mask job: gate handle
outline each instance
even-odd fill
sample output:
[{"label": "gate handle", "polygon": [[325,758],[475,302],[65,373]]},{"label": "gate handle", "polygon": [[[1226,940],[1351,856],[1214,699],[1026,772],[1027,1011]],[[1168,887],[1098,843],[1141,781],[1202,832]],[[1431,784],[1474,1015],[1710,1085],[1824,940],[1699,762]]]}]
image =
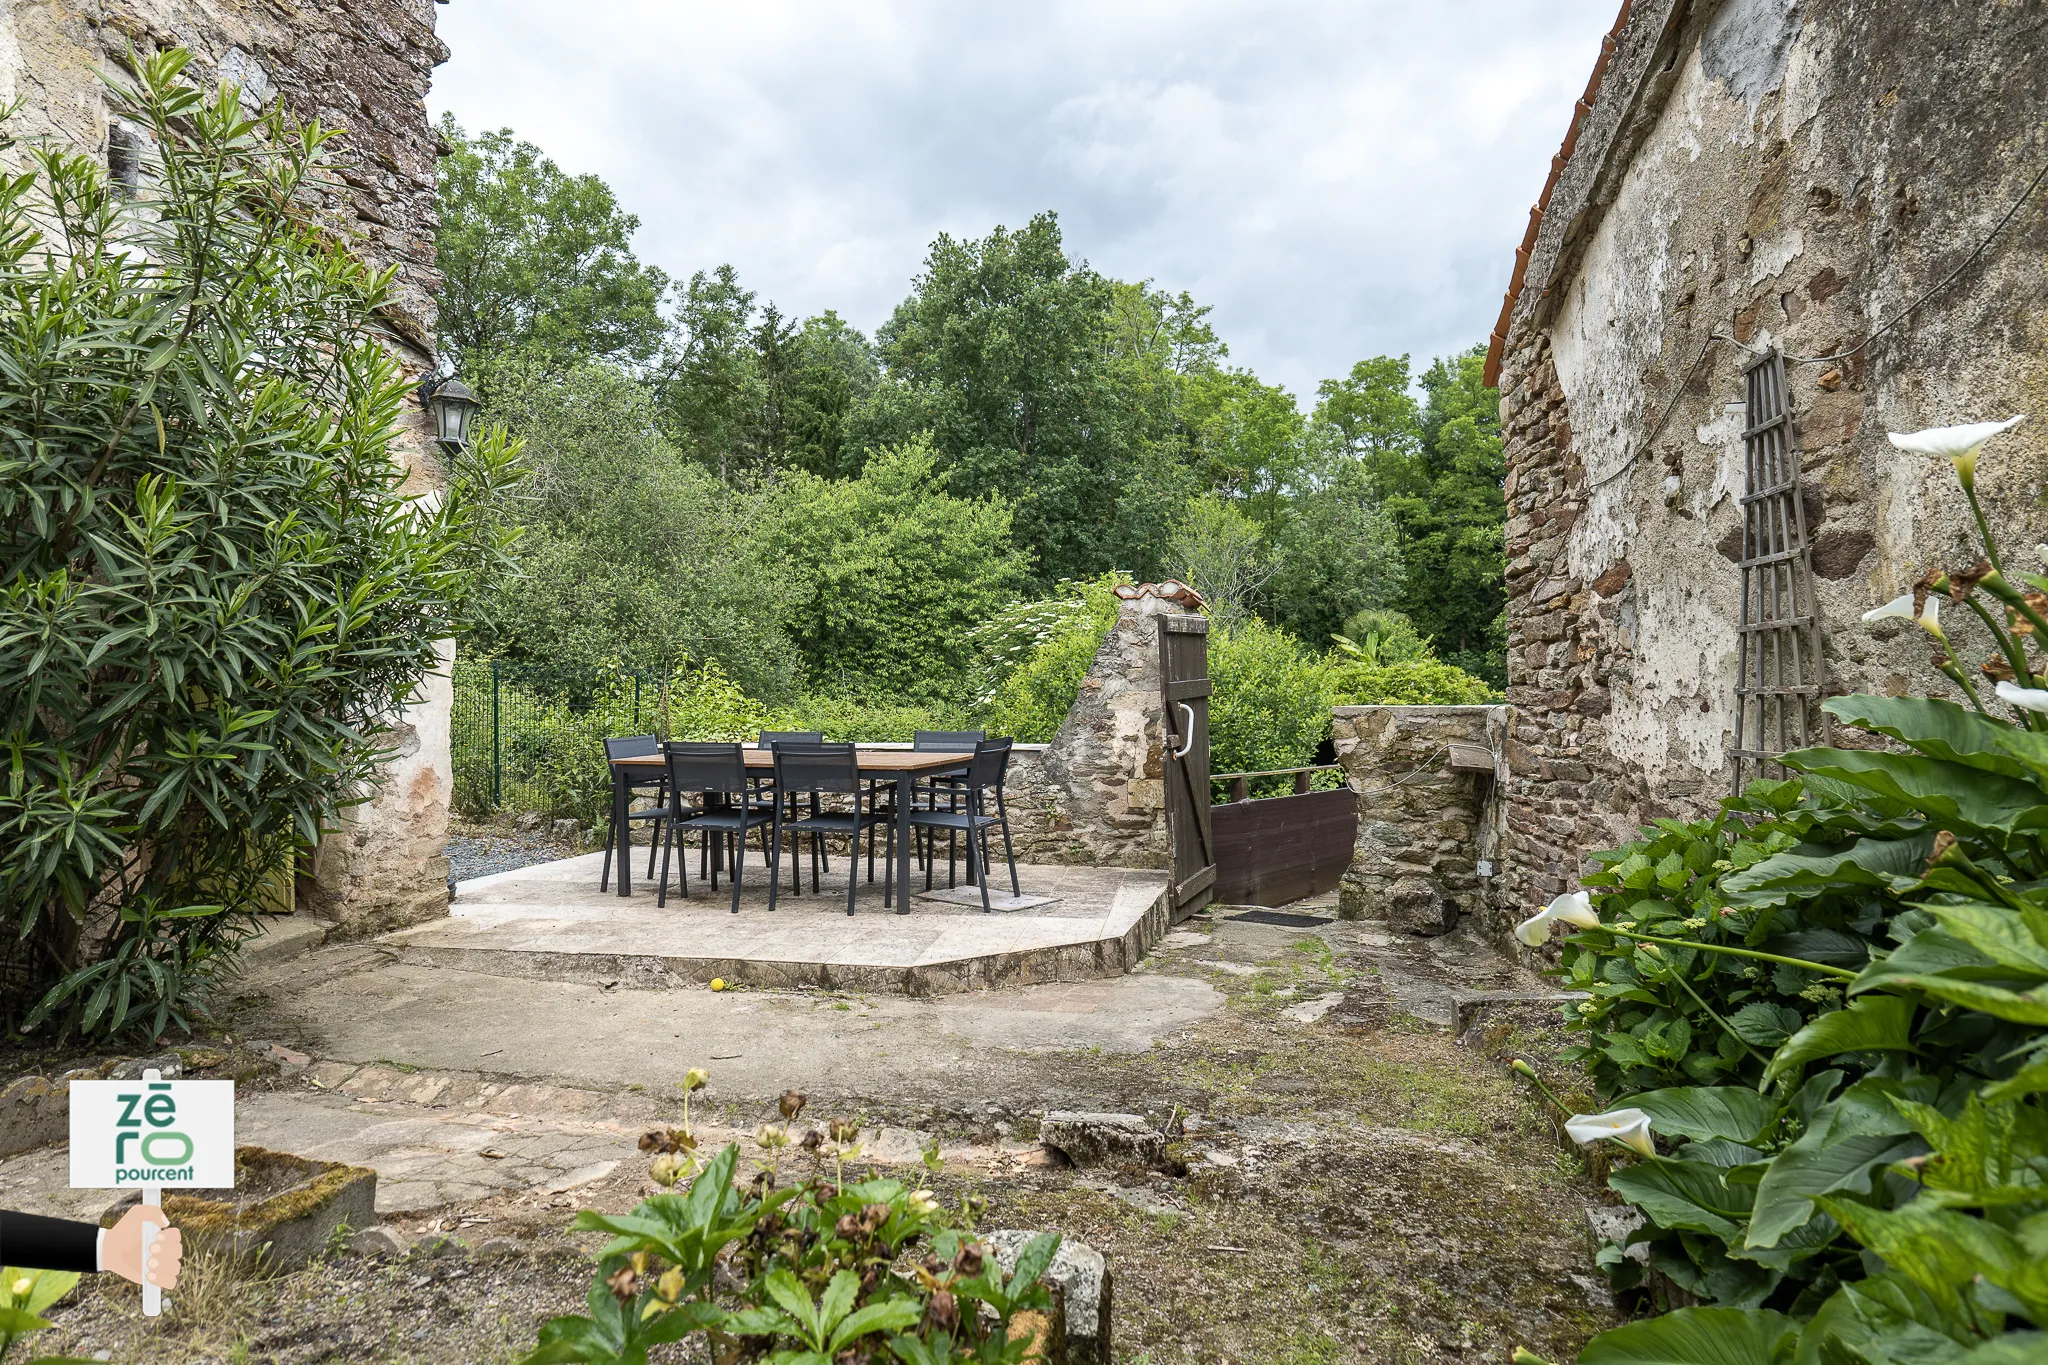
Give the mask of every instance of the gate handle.
[{"label": "gate handle", "polygon": [[1178,704],[1185,718],[1183,733],[1183,742],[1173,755],[1176,760],[1184,759],[1193,746],[1195,718],[1191,707],[1184,701]]}]

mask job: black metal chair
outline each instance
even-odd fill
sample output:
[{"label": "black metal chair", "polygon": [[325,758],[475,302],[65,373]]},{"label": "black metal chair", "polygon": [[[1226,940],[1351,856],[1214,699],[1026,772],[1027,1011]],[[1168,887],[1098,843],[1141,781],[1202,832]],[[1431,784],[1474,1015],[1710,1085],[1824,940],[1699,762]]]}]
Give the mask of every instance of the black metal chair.
[{"label": "black metal chair", "polygon": [[[986,737],[986,731],[931,731],[919,730],[914,732],[913,747],[914,751],[935,752],[958,751],[969,755]],[[938,809],[941,797],[945,798],[948,810],[960,810],[961,783],[968,767],[964,763],[960,769],[931,775],[923,779],[918,794],[929,809]],[[929,859],[927,842],[932,836],[926,833],[920,835],[916,852],[922,867]],[[949,832],[949,861],[957,858],[957,831]]]},{"label": "black metal chair", "polygon": [[[629,803],[636,792],[651,792],[658,802],[654,807],[628,811],[627,822],[651,819],[655,824],[649,847],[647,877],[653,877],[655,860],[669,814],[665,792],[666,780],[663,771],[650,768],[651,777],[630,776],[627,782]],[[604,741],[608,761],[624,758],[655,756],[660,754],[660,742],[654,734],[609,738]],[[601,892],[608,889],[609,875],[617,833],[615,816],[608,816],[600,888]]]},{"label": "black metal chair", "polygon": [[[703,834],[706,845],[731,839],[732,913],[737,913],[742,889],[746,832],[771,825],[774,816],[749,802],[751,786],[739,743],[671,742],[664,747],[670,811],[667,837],[664,841],[657,905],[665,905],[671,851],[677,840],[694,830]],[[712,888],[716,891],[718,867],[724,856],[723,848],[708,858]],[[701,793],[702,805],[686,810],[681,799],[684,792]],[[680,866],[682,896],[688,897],[686,852]]]},{"label": "black metal chair", "polygon": [[[755,746],[757,750],[772,752],[778,743],[790,743],[816,745],[826,741],[821,731],[762,731]],[[780,795],[772,774],[764,775],[755,770],[751,773],[755,788],[756,805],[772,813]],[[793,821],[799,813],[795,804],[795,793],[791,793],[789,816]],[[829,871],[829,853],[825,861],[825,870]]]},{"label": "black metal chair", "polygon": [[[991,910],[987,885],[988,848],[986,839],[991,826],[1001,827],[1014,896],[1021,896],[1012,841],[1002,789],[1012,744],[1009,738],[995,738],[977,744],[963,782],[963,810],[911,810],[907,820],[914,833],[919,830],[958,832],[966,835],[969,878],[980,886],[984,912]],[[996,815],[986,813],[987,795],[993,790]],[[925,870],[925,889],[932,887],[932,866],[928,861]],[[954,884],[955,863],[949,859],[949,890]]]},{"label": "black metal chair", "polygon": [[[893,818],[893,811],[878,810],[875,794],[861,778],[855,744],[777,742],[773,748],[776,791],[794,798],[799,792],[812,796],[811,814],[785,825],[778,801],[771,833],[771,883],[769,909],[774,910],[779,884],[779,861],[784,833],[792,836],[793,890],[801,890],[800,839],[807,834],[811,836],[813,894],[819,891],[821,845],[826,836],[844,836],[849,839],[847,913],[853,915],[859,875],[858,847],[860,834]],[[819,796],[851,798],[851,810],[821,810]],[[866,880],[874,881],[874,845],[870,836]],[[885,874],[885,906],[894,881]]]}]

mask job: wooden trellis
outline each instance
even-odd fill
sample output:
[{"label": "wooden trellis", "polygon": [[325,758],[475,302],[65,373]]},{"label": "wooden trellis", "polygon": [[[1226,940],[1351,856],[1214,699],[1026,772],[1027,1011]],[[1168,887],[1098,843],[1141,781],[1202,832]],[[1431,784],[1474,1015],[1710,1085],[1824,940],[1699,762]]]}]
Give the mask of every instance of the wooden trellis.
[{"label": "wooden trellis", "polygon": [[1824,690],[1825,666],[1807,530],[1801,499],[1800,461],[1794,445],[1783,355],[1774,347],[1745,365],[1745,491],[1743,495],[1742,603],[1738,636],[1737,712],[1733,756],[1733,787],[1738,793],[1748,778],[1761,775],[1777,754],[1827,740],[1827,724],[1818,707]]}]

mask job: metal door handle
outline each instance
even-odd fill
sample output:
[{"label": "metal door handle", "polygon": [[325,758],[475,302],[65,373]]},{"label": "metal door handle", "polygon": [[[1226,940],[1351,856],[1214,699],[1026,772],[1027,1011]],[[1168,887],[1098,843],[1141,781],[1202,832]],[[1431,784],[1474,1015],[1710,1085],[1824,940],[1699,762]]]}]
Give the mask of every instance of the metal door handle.
[{"label": "metal door handle", "polygon": [[1183,742],[1173,755],[1176,760],[1184,759],[1193,746],[1195,718],[1191,707],[1184,701],[1178,704],[1184,718],[1183,735]]}]

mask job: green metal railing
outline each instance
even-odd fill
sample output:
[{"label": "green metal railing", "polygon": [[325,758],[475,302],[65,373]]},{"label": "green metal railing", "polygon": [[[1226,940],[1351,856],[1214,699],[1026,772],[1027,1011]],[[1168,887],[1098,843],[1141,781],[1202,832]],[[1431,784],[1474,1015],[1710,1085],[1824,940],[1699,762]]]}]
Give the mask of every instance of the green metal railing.
[{"label": "green metal railing", "polygon": [[613,667],[490,660],[456,660],[451,737],[455,810],[473,819],[504,811],[539,811],[595,821],[603,811],[609,788],[602,741],[609,736],[666,732],[667,678],[657,672]]}]

